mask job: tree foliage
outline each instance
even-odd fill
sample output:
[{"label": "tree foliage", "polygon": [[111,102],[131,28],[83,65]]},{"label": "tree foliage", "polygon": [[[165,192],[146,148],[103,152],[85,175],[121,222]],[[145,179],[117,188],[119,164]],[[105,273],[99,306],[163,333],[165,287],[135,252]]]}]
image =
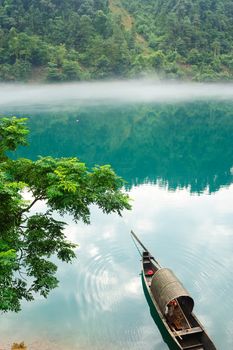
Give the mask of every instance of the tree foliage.
[{"label": "tree foliage", "polygon": [[[8,150],[15,150],[18,145],[26,145],[25,137],[28,131],[25,125],[25,119],[3,118],[0,121],[0,219],[1,223],[0,246],[0,310],[5,311],[19,311],[22,299],[33,300],[36,293],[46,297],[50,291],[58,285],[56,274],[57,267],[51,259],[55,256],[62,261],[71,262],[75,257],[74,249],[76,245],[68,241],[64,233],[65,222],[53,219],[54,210],[62,215],[66,213],[72,214],[75,221],[82,220],[86,223],[90,223],[90,205],[95,204],[105,213],[117,212],[120,216],[123,209],[130,209],[128,194],[122,193],[123,180],[116,175],[109,165],[97,167],[90,171],[76,158],[67,158],[55,159],[51,157],[42,157],[35,162],[28,159],[19,159],[13,160],[8,157]],[[31,213],[30,211],[36,202],[44,199],[47,209],[45,213]],[[23,193],[26,189],[33,197],[30,201],[24,199]]]}]

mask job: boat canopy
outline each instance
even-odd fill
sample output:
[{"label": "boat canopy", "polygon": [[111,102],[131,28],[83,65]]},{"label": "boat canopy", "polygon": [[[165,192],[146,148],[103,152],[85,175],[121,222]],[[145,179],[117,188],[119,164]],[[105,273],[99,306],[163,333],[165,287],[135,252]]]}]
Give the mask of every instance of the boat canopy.
[{"label": "boat canopy", "polygon": [[162,313],[165,314],[166,307],[172,300],[176,299],[182,307],[187,313],[191,313],[193,309],[194,305],[194,301],[193,300],[187,291],[179,280],[170,269],[166,268],[162,268],[157,270],[152,279],[151,284],[151,291],[156,301],[159,306]]}]

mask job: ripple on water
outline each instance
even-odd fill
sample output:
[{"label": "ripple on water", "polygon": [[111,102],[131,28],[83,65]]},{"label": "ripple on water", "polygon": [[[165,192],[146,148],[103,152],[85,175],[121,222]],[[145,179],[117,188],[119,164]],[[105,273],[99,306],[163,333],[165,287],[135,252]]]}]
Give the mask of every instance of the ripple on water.
[{"label": "ripple on water", "polygon": [[[84,264],[85,265],[82,272],[79,277],[79,286],[82,286],[82,311],[85,317],[87,311],[93,314],[103,311],[112,310],[116,308],[119,301],[120,301],[122,292],[119,287],[120,283],[119,266],[115,261],[118,261],[120,256],[124,253],[123,249],[120,247],[111,247],[111,253],[102,253],[98,251],[95,256],[88,258]],[[90,303],[92,307],[90,310]]]},{"label": "ripple on water", "polygon": [[[176,250],[179,253],[177,259],[179,264],[177,268],[177,274],[194,299],[196,304],[195,311],[198,317],[214,340],[220,344],[225,342],[232,343],[233,333],[233,325],[231,321],[226,324],[221,320],[225,320],[229,312],[230,305],[233,305],[233,297],[232,293],[233,287],[233,279],[229,279],[231,272],[232,258],[226,253],[225,255],[211,246],[205,245],[201,242],[194,245],[181,242],[178,246]],[[222,338],[223,333],[227,334],[227,340]],[[214,325],[213,320],[218,320]]]},{"label": "ripple on water", "polygon": [[226,331],[227,337],[229,341],[229,344],[232,340],[233,336],[233,320],[232,320],[227,324],[226,325]]},{"label": "ripple on water", "polygon": [[175,269],[174,271],[183,283],[184,285],[190,292],[198,303],[206,303],[208,304],[216,298],[216,289],[218,293],[217,297],[219,298],[219,291],[223,298],[226,295],[231,295],[231,291],[233,287],[233,280],[228,278],[230,272],[231,264],[228,262],[223,263],[223,260],[218,260],[211,249],[198,244],[194,245],[181,242],[176,246],[176,253],[177,255],[175,259],[176,263]]},{"label": "ripple on water", "polygon": [[[121,257],[127,257],[128,256],[124,246],[111,246],[111,252],[104,253],[104,249],[96,249],[95,253],[92,257],[88,256],[83,263],[84,267],[79,277],[79,297],[78,302],[80,305],[80,316],[82,320],[82,333],[79,340],[85,345],[86,349],[103,350],[108,343],[111,349],[119,349],[119,348],[140,350],[135,344],[138,344],[143,335],[140,321],[135,319],[132,325],[127,316],[123,322],[122,318],[126,313],[125,306],[129,308],[133,312],[131,307],[125,304],[125,296],[126,286],[129,281],[128,275],[129,271],[125,267],[125,262],[121,266]],[[80,299],[80,293],[82,296]]]}]

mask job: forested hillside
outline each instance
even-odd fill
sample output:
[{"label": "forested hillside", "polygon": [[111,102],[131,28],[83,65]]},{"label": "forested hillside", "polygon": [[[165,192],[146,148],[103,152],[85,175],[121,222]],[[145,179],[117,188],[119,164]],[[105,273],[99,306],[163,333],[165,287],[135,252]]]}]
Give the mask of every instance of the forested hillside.
[{"label": "forested hillside", "polygon": [[182,76],[192,77],[196,80],[205,80],[228,79],[233,77],[233,2],[229,0],[148,0],[144,1],[138,0],[123,0],[124,5],[135,18],[135,26],[137,33],[141,34],[148,43],[150,48],[154,50],[156,59],[154,62],[154,68],[164,70],[168,73],[172,72],[177,75]]},{"label": "forested hillside", "polygon": [[60,0],[2,0],[0,7],[0,81],[65,81],[137,76],[141,74],[149,74],[154,73],[162,78],[177,78],[197,80],[216,80],[233,78],[233,3],[229,0],[170,0],[166,1],[158,0]]}]

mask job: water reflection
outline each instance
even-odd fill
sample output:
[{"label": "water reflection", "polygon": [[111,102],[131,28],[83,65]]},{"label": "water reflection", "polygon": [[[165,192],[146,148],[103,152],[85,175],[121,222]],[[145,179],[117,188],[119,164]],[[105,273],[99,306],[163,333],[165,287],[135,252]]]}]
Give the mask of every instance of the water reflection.
[{"label": "water reflection", "polygon": [[233,262],[232,253],[233,238],[232,223],[232,208],[233,184],[228,188],[223,188],[210,196],[204,193],[202,196],[192,195],[184,188],[171,192],[156,185],[146,184],[132,187],[130,194],[134,201],[133,212],[125,212],[122,219],[114,215],[102,215],[96,207],[92,208],[92,226],[76,225],[67,216],[65,220],[70,222],[67,232],[68,237],[79,244],[77,261],[72,265],[59,264],[60,287],[53,292],[47,300],[39,299],[31,304],[24,304],[22,313],[4,315],[0,323],[1,344],[24,340],[31,350],[39,349],[39,344],[43,345],[43,349],[88,350],[102,350],[108,347],[115,350],[120,348],[134,350],[145,348],[149,350],[166,350],[167,346],[152,318],[144,295],[140,277],[140,258],[129,236],[129,230],[133,228],[162,264],[173,269],[195,300],[195,312],[220,350],[231,350],[233,345],[232,318],[230,311],[233,302],[232,293],[233,284],[231,268]]},{"label": "water reflection", "polygon": [[110,163],[120,175],[126,179],[129,185],[145,183],[158,183],[172,191],[178,188],[187,188],[194,193],[201,193],[205,191],[212,193],[232,183],[233,149],[232,135],[233,131],[233,103],[192,103],[187,104],[113,107],[109,106],[82,108],[72,112],[62,113],[38,114],[30,117],[31,134],[30,139],[30,148],[21,150],[18,154],[34,158],[38,155],[67,156],[78,156],[89,165]]}]

